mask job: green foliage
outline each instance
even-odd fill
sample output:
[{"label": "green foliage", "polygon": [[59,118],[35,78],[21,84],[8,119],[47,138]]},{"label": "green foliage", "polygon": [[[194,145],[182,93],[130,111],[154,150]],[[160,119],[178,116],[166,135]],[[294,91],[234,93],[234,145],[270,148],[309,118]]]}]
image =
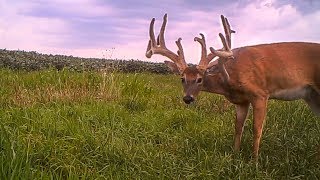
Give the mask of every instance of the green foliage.
[{"label": "green foliage", "polygon": [[234,108],[221,97],[213,94],[201,93],[194,104],[186,105],[181,101],[182,89],[178,78],[173,75],[160,75],[144,73],[137,74],[84,72],[80,73],[67,70],[57,71],[53,69],[29,72],[0,69],[0,179],[192,179],[320,179],[320,118],[314,115],[302,101],[290,102],[270,101],[261,147],[259,164],[251,163],[252,131],[252,117],[250,116],[246,123],[241,153],[233,154]]},{"label": "green foliage", "polygon": [[162,63],[157,63],[147,62],[136,60],[126,60],[99,58],[85,58],[61,55],[43,54],[32,51],[31,52],[0,49],[0,68],[4,68],[3,67],[15,70],[33,71],[40,70],[51,69],[55,69],[60,71],[66,69],[79,72],[88,71],[102,71],[113,72],[115,71],[128,73],[147,72],[163,74],[167,74],[171,73],[168,67]]}]

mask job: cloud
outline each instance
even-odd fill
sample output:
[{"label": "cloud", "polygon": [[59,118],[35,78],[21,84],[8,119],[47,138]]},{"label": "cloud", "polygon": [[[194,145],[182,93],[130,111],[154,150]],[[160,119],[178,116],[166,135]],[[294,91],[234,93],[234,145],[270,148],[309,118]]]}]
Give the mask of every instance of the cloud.
[{"label": "cloud", "polygon": [[30,0],[31,4],[33,4],[32,8],[28,8],[23,10],[20,14],[39,17],[48,17],[61,18],[66,20],[73,19],[89,18],[106,17],[113,14],[117,14],[116,10],[109,6],[99,4],[95,1],[85,0],[70,0],[66,1],[62,0],[53,0],[49,1],[39,0]]},{"label": "cloud", "polygon": [[307,41],[320,42],[320,34],[316,27],[319,27],[320,23],[319,15],[320,11],[316,11],[312,13],[308,14],[304,14],[300,11],[292,4],[285,4],[280,6],[276,5],[277,1],[273,0],[266,4],[266,1],[262,2],[258,4],[249,4],[243,8],[239,12],[239,17],[234,17],[234,22],[238,31],[235,44],[238,46],[250,45],[264,43],[268,43],[286,41]]},{"label": "cloud", "polygon": [[[16,49],[26,49],[24,50],[40,49],[44,50],[47,48],[40,48],[43,47],[50,47],[57,43],[67,30],[69,28],[65,22],[58,19],[39,18],[31,17],[25,17],[20,15],[21,9],[32,6],[32,4],[26,4],[22,3],[16,4],[10,4],[6,1],[2,1],[0,5],[2,10],[3,9],[5,10],[0,13],[0,44],[1,48]],[[50,26],[47,25],[50,24]]]},{"label": "cloud", "polygon": [[201,33],[206,34],[207,46],[218,48],[223,47],[217,34],[223,31],[220,20],[220,13],[227,16],[233,29],[237,31],[233,36],[233,47],[237,47],[262,43],[267,43],[285,41],[305,41],[320,42],[320,1],[310,0],[303,1],[299,0],[236,0],[217,1],[205,0],[179,0],[175,1],[165,0],[154,1],[136,0],[135,3],[124,1],[98,0],[54,0],[50,1],[38,0],[23,1],[19,0],[0,0],[0,48],[33,50],[45,53],[63,54],[87,57],[102,57],[111,56],[120,59],[137,59],[150,61],[162,61],[166,58],[157,54],[150,59],[145,58],[145,52],[148,40],[148,30],[151,17],[156,17],[155,32],[159,32],[163,15],[168,12],[169,18],[166,31],[166,40],[168,48],[175,52],[177,48],[174,42],[181,36],[187,62],[197,63],[200,58],[200,45],[192,40]]},{"label": "cloud", "polygon": [[[233,47],[238,47],[266,43],[290,41],[299,41],[320,42],[320,32],[317,27],[320,27],[320,10],[307,13],[302,12],[297,8],[297,4],[280,4],[275,0],[265,0],[261,1],[255,1],[248,3],[241,1],[225,6],[225,9],[219,10],[214,12],[210,11],[201,11],[199,10],[191,11],[185,14],[186,21],[175,24],[173,29],[167,29],[168,37],[181,36],[187,37],[184,43],[186,57],[189,57],[191,63],[197,63],[200,56],[200,47],[191,40],[199,32],[205,32],[207,39],[207,46],[212,46],[216,48],[222,47],[218,34],[219,32],[223,32],[219,16],[221,14],[225,14],[228,18],[232,27],[236,32],[233,36],[232,40]],[[173,39],[166,38],[167,40],[173,42]],[[156,57],[153,59],[161,59]]]},{"label": "cloud", "polygon": [[[77,56],[91,57],[89,56],[99,57],[101,53],[96,53],[96,51],[101,51],[104,44],[101,40],[106,39],[113,36],[110,30],[111,28],[105,27],[95,18],[100,18],[105,20],[108,15],[112,14],[114,10],[109,7],[105,6],[103,8],[90,3],[91,1],[80,0],[75,3],[58,0],[54,0],[49,3],[45,3],[42,1],[31,1],[27,2],[21,1],[12,2],[6,1],[0,1],[0,6],[4,11],[0,12],[0,48],[14,49],[33,50],[46,53],[63,54],[71,54]],[[101,31],[104,29],[106,30],[105,32]]]}]

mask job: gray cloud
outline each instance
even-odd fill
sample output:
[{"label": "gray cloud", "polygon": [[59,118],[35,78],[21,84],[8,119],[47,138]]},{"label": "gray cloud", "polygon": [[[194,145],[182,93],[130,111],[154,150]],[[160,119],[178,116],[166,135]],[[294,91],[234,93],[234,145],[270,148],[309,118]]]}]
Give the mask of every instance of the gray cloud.
[{"label": "gray cloud", "polygon": [[276,1],[275,5],[276,4],[278,6],[288,5],[289,4],[296,8],[301,12],[304,14],[310,14],[314,12],[319,10],[320,8],[320,1],[316,0],[284,0],[280,1]]},{"label": "gray cloud", "polygon": [[[174,42],[178,37],[182,37],[186,52],[192,59],[196,59],[199,49],[192,39],[200,32],[206,33],[215,46],[220,46],[217,34],[221,31],[221,27],[219,15],[224,13],[230,20],[232,25],[237,32],[234,39],[235,45],[240,46],[257,43],[281,41],[320,41],[320,35],[317,29],[320,25],[319,13],[320,1],[312,0],[236,0],[227,0],[223,1],[217,0],[194,0],[176,1],[168,0],[150,1],[140,0],[132,1],[90,0],[67,1],[57,0],[48,1],[40,0],[32,0],[25,2],[18,0],[13,0],[14,3],[7,1],[6,5],[9,9],[11,5],[15,11],[5,12],[12,13],[9,18],[16,23],[7,23],[8,20],[0,18],[0,31],[7,24],[14,25],[22,28],[26,26],[30,29],[30,37],[23,37],[25,42],[34,42],[34,48],[41,45],[41,49],[49,48],[73,50],[78,49],[102,49],[114,47],[118,49],[119,56],[123,57],[122,53],[127,53],[126,57],[145,59],[143,55],[148,38],[148,28],[151,18],[156,17],[156,31],[157,33],[164,13],[169,13],[169,21],[166,34],[166,39],[171,49],[175,47]],[[14,37],[13,32],[6,38],[14,48]],[[13,30],[7,27],[6,31]]]}]

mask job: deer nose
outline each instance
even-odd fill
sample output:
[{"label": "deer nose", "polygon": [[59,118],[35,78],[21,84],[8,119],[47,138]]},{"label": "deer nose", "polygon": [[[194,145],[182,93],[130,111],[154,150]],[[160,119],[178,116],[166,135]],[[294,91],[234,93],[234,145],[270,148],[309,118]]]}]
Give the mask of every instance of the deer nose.
[{"label": "deer nose", "polygon": [[194,98],[189,95],[183,97],[183,101],[187,104],[189,104],[194,101]]}]

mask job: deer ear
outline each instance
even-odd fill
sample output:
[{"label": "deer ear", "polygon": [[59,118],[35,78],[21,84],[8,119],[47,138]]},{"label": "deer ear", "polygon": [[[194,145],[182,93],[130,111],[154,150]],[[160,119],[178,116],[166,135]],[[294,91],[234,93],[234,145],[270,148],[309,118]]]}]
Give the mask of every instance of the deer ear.
[{"label": "deer ear", "polygon": [[180,74],[179,70],[176,64],[170,61],[164,61],[164,62],[174,74]]}]

